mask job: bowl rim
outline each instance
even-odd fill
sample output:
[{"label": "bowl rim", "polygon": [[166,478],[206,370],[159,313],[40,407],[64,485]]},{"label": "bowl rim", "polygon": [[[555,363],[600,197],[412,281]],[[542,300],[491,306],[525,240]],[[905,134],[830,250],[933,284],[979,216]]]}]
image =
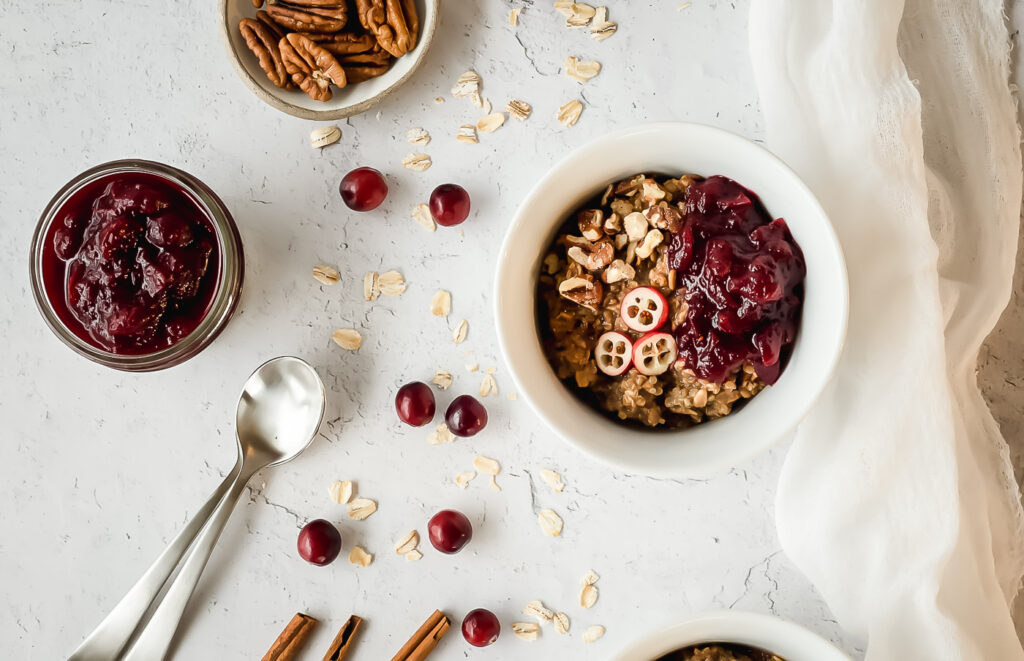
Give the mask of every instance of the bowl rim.
[{"label": "bowl rim", "polygon": [[697,614],[671,624],[656,626],[623,646],[610,656],[608,661],[654,661],[660,656],[693,645],[708,643],[729,643],[754,647],[782,656],[787,661],[850,661],[850,657],[822,636],[794,622],[775,616],[745,611],[725,610],[714,610]]},{"label": "bowl rim", "polygon": [[[705,478],[742,463],[766,450],[788,435],[809,413],[820,398],[834,374],[845,345],[849,313],[849,280],[841,244],[828,216],[812,191],[793,169],[768,149],[736,133],[702,123],[675,121],[640,123],[620,128],[593,139],[571,151],[540,176],[519,205],[504,236],[495,271],[494,290],[494,316],[499,347],[518,390],[535,414],[564,441],[586,455],[614,469],[657,478]],[[575,437],[564,425],[554,420],[532,394],[522,368],[510,353],[511,337],[515,323],[503,305],[502,292],[507,286],[508,272],[513,269],[511,254],[514,235],[526,221],[525,213],[543,197],[546,183],[607,143],[635,136],[640,133],[670,133],[719,141],[725,146],[741,146],[771,163],[777,172],[772,177],[782,176],[800,193],[816,217],[823,221],[818,229],[835,258],[835,284],[828,291],[838,309],[838,317],[834,319],[835,342],[829,345],[828,363],[822,363],[811,395],[783,429],[765,435],[761,441],[737,446],[717,459],[688,464],[661,462],[656,465],[615,456]],[[627,433],[668,435],[700,433],[702,426],[676,430],[635,430],[608,419],[608,429],[620,429]],[[579,402],[580,410],[592,411],[586,404]],[[571,204],[563,213],[571,212]]]},{"label": "bowl rim", "polygon": [[232,26],[228,25],[228,3],[245,0],[219,0],[221,40],[236,73],[250,91],[267,104],[284,113],[303,119],[321,121],[342,119],[363,113],[382,102],[413,76],[422,64],[433,42],[441,11],[441,0],[423,0],[426,5],[433,8],[429,20],[422,24],[418,42],[422,46],[412,59],[409,69],[387,87],[368,99],[338,108],[319,110],[306,108],[289,102],[272,93],[258,83],[250,72],[242,63],[238,52],[234,47],[231,37]]}]

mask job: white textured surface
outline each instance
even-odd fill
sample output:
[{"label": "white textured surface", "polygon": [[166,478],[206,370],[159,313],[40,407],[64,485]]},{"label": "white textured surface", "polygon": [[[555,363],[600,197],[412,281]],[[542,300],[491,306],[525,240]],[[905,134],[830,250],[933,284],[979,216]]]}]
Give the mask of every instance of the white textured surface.
[{"label": "white textured surface", "polygon": [[[389,658],[434,607],[458,617],[478,605],[496,610],[507,632],[495,647],[477,655],[495,659],[602,657],[644,628],[701,610],[734,606],[793,618],[857,654],[857,642],[844,637],[808,583],[778,554],[771,511],[782,447],[711,481],[674,482],[615,474],[570,451],[539,426],[521,402],[511,402],[490,322],[491,266],[508,217],[538,175],[564,152],[607,129],[645,120],[686,119],[711,123],[756,138],[760,131],[744,36],[747,3],[701,1],[678,13],[675,2],[613,2],[610,10],[620,32],[602,44],[564,29],[548,2],[526,3],[517,32],[507,26],[508,3],[447,1],[437,42],[422,72],[379,110],[344,123],[342,142],[319,153],[307,147],[311,123],[287,117],[260,103],[236,78],[218,41],[215,2],[0,3],[0,207],[0,335],[7,348],[0,386],[0,419],[4,424],[0,478],[1,636],[10,659],[51,659],[64,657],[117,601],[214,487],[233,459],[232,422],[237,391],[252,368],[270,356],[292,353],[314,362],[331,391],[323,435],[300,460],[258,477],[229,525],[185,620],[176,659],[258,659],[294,611],[306,611],[325,621],[305,657],[317,660],[345,616],[355,611],[369,620],[354,660]],[[148,375],[122,375],[77,358],[46,330],[30,299],[26,257],[34,220],[52,193],[76,173],[101,161],[134,156],[163,160],[200,176],[222,196],[242,228],[248,273],[241,308],[225,333],[202,355],[175,369]],[[455,386],[438,401],[479,388],[480,375],[465,372],[466,362],[497,366],[502,398],[488,400],[492,423],[479,437],[439,448],[426,445],[427,431],[399,427],[390,400],[397,385],[446,367],[456,375]],[[464,510],[476,524],[476,538],[463,554],[407,563],[390,551],[393,541],[446,505]],[[499,108],[513,96],[534,104],[534,115],[468,146],[454,142],[456,127],[479,117],[470,103],[447,95],[455,76],[471,66],[483,75],[485,95]],[[305,565],[293,550],[298,525],[317,516],[338,522],[349,548],[358,542],[377,556],[370,568],[353,568],[343,558],[327,569]],[[450,229],[427,235],[409,215],[434,185],[450,179],[470,189],[475,208],[463,238]],[[387,171],[393,192],[381,212],[348,214],[335,191],[341,173],[364,163]],[[509,634],[522,606],[533,598],[569,613],[574,629],[565,639],[548,627],[532,645]],[[381,508],[365,522],[352,522],[326,496],[333,479],[353,479]],[[362,273],[399,267],[411,283],[405,296],[366,304],[360,295]],[[464,492],[449,483],[479,452],[503,462],[499,494],[479,478]],[[406,130],[427,127],[434,166],[424,174],[402,170]],[[603,73],[582,88],[559,71],[569,53],[602,61]],[[575,607],[579,577],[591,567],[601,574],[601,600],[590,612]],[[578,126],[565,130],[553,120],[558,105],[581,94],[587,105]],[[366,338],[358,354],[342,352],[329,336],[339,326],[357,326]],[[542,537],[534,514],[550,506],[566,519],[561,539]],[[447,323],[428,315],[430,295],[440,286],[453,291],[453,313]],[[343,283],[324,288],[309,276],[315,263],[337,264]],[[537,475],[545,467],[560,469],[569,487],[553,495]],[[467,647],[454,630],[435,657],[460,659]],[[449,330],[460,317],[471,321],[468,342],[452,346]],[[608,627],[604,639],[585,648],[580,635],[590,623]]]}]

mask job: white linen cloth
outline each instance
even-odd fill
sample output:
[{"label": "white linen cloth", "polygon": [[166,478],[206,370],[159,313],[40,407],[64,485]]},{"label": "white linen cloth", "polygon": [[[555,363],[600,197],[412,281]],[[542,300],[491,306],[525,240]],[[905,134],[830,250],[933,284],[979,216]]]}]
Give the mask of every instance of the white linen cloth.
[{"label": "white linen cloth", "polygon": [[1009,299],[1022,194],[1020,134],[1009,84],[1009,39],[998,0],[754,0],[750,16],[750,48],[767,129],[768,146],[791,164],[818,195],[836,227],[847,258],[851,289],[851,316],[846,348],[832,386],[799,430],[782,470],[776,506],[782,548],[819,589],[843,627],[867,639],[867,661],[962,659],[1000,661],[1024,659],[1009,611],[1024,572],[1024,518],[1005,443],[976,386],[976,360],[980,346]]}]

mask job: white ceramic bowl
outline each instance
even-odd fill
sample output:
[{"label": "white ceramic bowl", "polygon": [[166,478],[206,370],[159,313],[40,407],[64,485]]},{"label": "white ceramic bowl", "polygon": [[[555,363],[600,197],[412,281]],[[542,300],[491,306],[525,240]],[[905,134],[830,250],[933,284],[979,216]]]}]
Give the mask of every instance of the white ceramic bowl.
[{"label": "white ceramic bowl", "polygon": [[652,631],[612,656],[609,661],[654,661],[664,654],[691,646],[707,643],[731,643],[765,650],[781,657],[787,661],[850,661],[849,657],[823,638],[799,626],[783,620],[765,615],[732,611],[722,611],[700,615],[676,625]]},{"label": "white ceramic bowl", "polygon": [[[537,413],[560,437],[584,452],[616,468],[633,473],[659,477],[703,477],[746,460],[779,440],[804,418],[827,383],[842,351],[848,312],[847,278],[841,248],[827,217],[815,197],[790,168],[762,147],[724,130],[689,123],[662,123],[637,126],[608,134],[572,152],[546,174],[522,202],[508,229],[499,258],[495,287],[497,329],[500,345],[519,391]],[[806,259],[807,274],[801,326],[789,362],[778,382],[757,395],[738,411],[721,419],[681,430],[643,430],[619,424],[584,404],[557,378],[542,352],[535,315],[535,292],[540,263],[555,232],[573,210],[605,188],[608,183],[639,172],[729,176],[759,195],[770,215],[785,218]]]},{"label": "white ceramic bowl", "polygon": [[[421,64],[432,42],[439,18],[441,0],[415,0],[420,20],[420,29],[415,48],[409,53],[395,60],[388,72],[376,78],[340,89],[332,88],[333,98],[326,102],[315,101],[300,90],[284,90],[274,86],[260,67],[257,58],[247,46],[238,29],[241,18],[254,18],[257,11],[250,0],[220,0],[222,18],[221,25],[222,36],[232,64],[242,80],[260,99],[279,110],[301,118],[315,120],[330,120],[343,118],[364,112],[383,100],[409,78]],[[351,6],[349,21],[359,21]]]}]

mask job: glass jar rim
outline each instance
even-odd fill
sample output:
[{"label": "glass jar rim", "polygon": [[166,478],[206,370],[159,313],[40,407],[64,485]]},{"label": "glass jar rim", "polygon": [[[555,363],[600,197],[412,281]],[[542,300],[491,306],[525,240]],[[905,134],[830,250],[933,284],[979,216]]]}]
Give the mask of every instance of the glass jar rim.
[{"label": "glass jar rim", "polygon": [[[99,364],[125,371],[153,371],[177,365],[202,351],[221,332],[237,306],[244,273],[243,249],[237,226],[225,205],[213,191],[196,177],[175,167],[157,162],[138,159],[124,159],[102,163],[79,174],[62,187],[45,206],[32,236],[30,256],[30,281],[36,305],[45,322],[58,338],[77,353]],[[154,175],[175,184],[187,192],[206,214],[213,225],[215,237],[218,243],[219,279],[208,310],[194,330],[170,346],[146,354],[117,354],[100,348],[86,341],[65,324],[46,292],[43,269],[43,255],[46,237],[59,212],[76,192],[101,178],[120,173],[141,173]]]}]

